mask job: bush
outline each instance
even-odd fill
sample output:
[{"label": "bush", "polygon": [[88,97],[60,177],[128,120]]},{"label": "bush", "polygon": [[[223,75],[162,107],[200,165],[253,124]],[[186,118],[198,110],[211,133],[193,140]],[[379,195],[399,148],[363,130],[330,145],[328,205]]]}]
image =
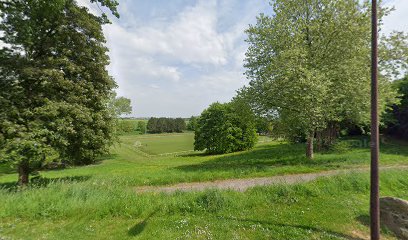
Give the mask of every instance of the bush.
[{"label": "bush", "polygon": [[145,134],[147,129],[146,126],[146,122],[142,121],[139,121],[137,125],[137,129],[141,134]]},{"label": "bush", "polygon": [[257,138],[254,115],[248,105],[241,102],[233,102],[224,104],[218,103],[213,103],[208,109],[204,110],[198,120],[195,135],[194,149],[199,151],[204,150],[211,154],[219,154],[245,150],[251,149],[255,145]]},{"label": "bush", "polygon": [[132,120],[120,119],[119,119],[117,123],[117,129],[118,133],[130,133],[135,131],[136,129],[136,122]]}]

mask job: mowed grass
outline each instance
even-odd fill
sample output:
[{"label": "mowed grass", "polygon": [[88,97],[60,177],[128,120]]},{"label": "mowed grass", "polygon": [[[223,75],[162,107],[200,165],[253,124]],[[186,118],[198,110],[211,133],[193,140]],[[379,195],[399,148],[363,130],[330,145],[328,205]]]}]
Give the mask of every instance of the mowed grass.
[{"label": "mowed grass", "polygon": [[[0,168],[0,215],[0,238],[25,239],[294,239],[364,239],[368,234],[367,218],[368,212],[369,187],[368,174],[355,172],[348,175],[321,179],[315,182],[290,186],[256,187],[245,192],[221,191],[212,190],[201,192],[165,194],[161,193],[135,193],[135,186],[156,185],[235,178],[243,178],[323,171],[333,169],[349,169],[368,166],[370,155],[364,139],[342,141],[359,143],[342,152],[318,153],[312,162],[304,157],[305,146],[301,144],[289,144],[285,142],[262,142],[251,151],[215,156],[200,154],[169,155],[165,156],[143,154],[134,144],[134,140],[141,136],[122,136],[122,142],[112,149],[112,154],[103,158],[98,164],[61,170],[40,172],[42,177],[33,181],[32,186],[22,190],[15,187],[17,175],[4,165]],[[381,173],[381,195],[390,195],[408,199],[408,171],[388,169]],[[408,165],[408,144],[403,142],[389,141],[382,145],[381,162],[382,166],[397,166]],[[393,237],[384,232],[387,238]]]},{"label": "mowed grass", "polygon": [[179,133],[157,134],[133,135],[126,135],[121,138],[122,143],[129,145],[133,145],[133,147],[147,154],[151,155],[170,154],[191,151],[194,149],[194,132],[187,132],[185,133]]},{"label": "mowed grass", "polygon": [[[112,150],[112,154],[104,157],[101,161],[93,165],[81,167],[76,167],[55,171],[40,171],[41,178],[40,182],[80,179],[81,180],[87,179],[97,181],[122,181],[124,185],[131,186],[172,184],[183,182],[190,182],[209,181],[222,179],[262,177],[289,174],[314,172],[337,169],[346,169],[368,167],[370,160],[370,150],[366,144],[367,140],[359,140],[362,144],[358,144],[344,152],[336,152],[318,153],[312,162],[305,157],[305,144],[292,144],[276,141],[259,143],[253,150],[229,154],[209,156],[202,153],[187,153],[179,155],[172,154],[160,156],[143,154],[138,147],[134,146],[134,141],[140,137],[139,135],[121,137],[121,144],[117,144]],[[408,165],[408,146],[406,142],[389,141],[381,146],[381,162],[382,166],[395,165]],[[18,176],[14,173],[10,173],[10,169],[3,165],[0,169],[0,186],[8,186],[14,185]],[[168,152],[174,152],[174,148],[169,148]],[[191,137],[190,133],[184,134]]]}]

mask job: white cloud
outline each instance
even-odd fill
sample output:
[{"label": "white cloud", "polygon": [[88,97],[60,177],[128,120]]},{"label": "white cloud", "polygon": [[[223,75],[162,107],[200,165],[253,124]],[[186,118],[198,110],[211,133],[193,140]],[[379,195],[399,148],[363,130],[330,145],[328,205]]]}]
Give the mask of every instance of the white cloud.
[{"label": "white cloud", "polygon": [[117,43],[134,51],[149,55],[159,55],[187,64],[197,63],[200,64],[206,64],[223,65],[227,63],[227,48],[231,47],[225,45],[231,41],[227,41],[230,36],[217,33],[216,28],[217,24],[216,7],[216,1],[200,1],[196,6],[185,8],[172,22],[160,27],[147,25],[136,29],[132,28],[126,28],[117,24],[109,25],[105,27],[105,31],[111,43]]},{"label": "white cloud", "polygon": [[395,7],[395,11],[391,12],[391,14],[384,19],[384,26],[383,28],[385,33],[389,33],[394,30],[408,32],[408,1],[406,0],[388,0],[390,1],[386,1],[385,5],[390,7],[394,6]]}]

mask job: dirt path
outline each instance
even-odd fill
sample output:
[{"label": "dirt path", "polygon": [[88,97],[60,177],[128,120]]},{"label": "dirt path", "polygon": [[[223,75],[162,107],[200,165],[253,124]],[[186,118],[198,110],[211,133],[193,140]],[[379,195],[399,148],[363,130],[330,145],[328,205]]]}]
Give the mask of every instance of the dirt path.
[{"label": "dirt path", "polygon": [[[321,172],[315,173],[297,174],[287,175],[268,177],[252,178],[244,179],[235,179],[219,180],[207,182],[202,182],[182,183],[173,185],[161,186],[142,186],[135,189],[137,193],[150,192],[165,192],[169,193],[177,191],[200,191],[213,188],[218,189],[229,189],[239,191],[244,191],[251,187],[268,185],[281,184],[292,184],[308,182],[316,179],[320,177],[325,177],[337,175],[346,173],[351,171],[355,171],[360,172],[369,170],[369,168],[354,168],[352,169],[348,169],[328,171]],[[388,169],[408,169],[408,166],[395,165],[397,166],[390,166],[382,167],[381,170]]]}]

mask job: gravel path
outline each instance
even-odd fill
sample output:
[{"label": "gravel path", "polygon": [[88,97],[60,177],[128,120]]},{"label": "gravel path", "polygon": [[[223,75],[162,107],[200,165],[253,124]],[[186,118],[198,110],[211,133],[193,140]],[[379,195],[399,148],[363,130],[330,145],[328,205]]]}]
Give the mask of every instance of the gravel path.
[{"label": "gravel path", "polygon": [[[348,169],[328,171],[320,172],[316,173],[296,174],[279,176],[267,177],[254,178],[242,179],[235,179],[219,180],[207,182],[202,182],[182,183],[173,185],[161,186],[146,186],[136,187],[135,191],[139,193],[148,192],[164,192],[171,193],[177,191],[202,191],[206,189],[229,189],[239,191],[244,191],[251,187],[260,186],[279,184],[292,184],[308,182],[316,179],[320,177],[325,177],[337,175],[346,173],[351,171],[355,171],[359,172],[364,171],[368,171],[370,168],[356,168],[352,169]],[[388,169],[407,169],[408,166],[403,166],[400,165],[396,166],[392,166],[382,167],[381,170]]]}]

